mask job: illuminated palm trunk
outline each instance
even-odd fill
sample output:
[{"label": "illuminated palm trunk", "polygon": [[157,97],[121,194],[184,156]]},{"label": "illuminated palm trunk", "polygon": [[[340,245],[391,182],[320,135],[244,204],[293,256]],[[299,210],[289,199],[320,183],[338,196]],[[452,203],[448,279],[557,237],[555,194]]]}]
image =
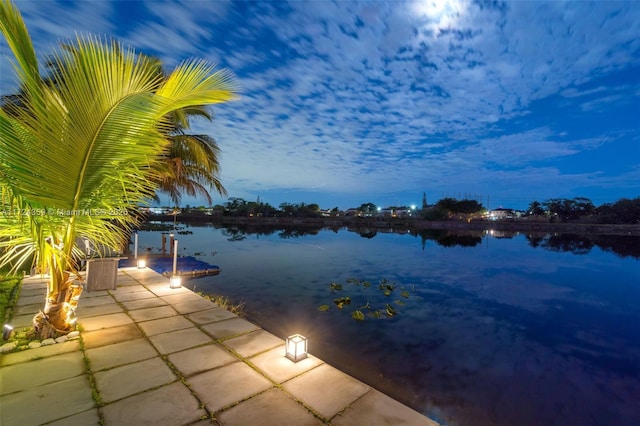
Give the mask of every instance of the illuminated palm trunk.
[{"label": "illuminated palm trunk", "polygon": [[76,329],[76,310],[78,306],[78,302],[83,289],[83,282],[80,278],[74,279],[69,278],[70,274],[66,271],[63,275],[63,284],[54,290],[53,280],[55,279],[53,275],[50,278],[44,309],[34,316],[33,320],[33,324],[36,335],[41,339],[52,338],[67,334]]},{"label": "illuminated palm trunk", "polygon": [[[73,244],[53,244],[54,238],[45,238],[45,252],[44,256],[46,268],[49,272],[49,278],[44,308],[34,316],[33,321],[34,330],[37,337],[41,339],[53,338],[67,334],[76,329],[76,312],[80,296],[83,290],[83,279],[77,274],[72,274],[68,269],[77,270],[75,262],[70,261]],[[72,220],[67,229],[67,233],[72,234],[74,221]]]}]

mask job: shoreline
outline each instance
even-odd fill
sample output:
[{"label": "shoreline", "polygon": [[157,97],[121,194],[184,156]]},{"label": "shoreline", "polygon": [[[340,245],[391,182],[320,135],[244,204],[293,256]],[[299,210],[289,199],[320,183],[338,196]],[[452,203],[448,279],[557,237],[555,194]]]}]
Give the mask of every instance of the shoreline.
[{"label": "shoreline", "polygon": [[[484,231],[488,230],[547,234],[551,233],[601,235],[640,236],[640,224],[601,224],[579,223],[552,223],[544,221],[522,220],[500,221],[428,221],[419,219],[403,218],[373,218],[349,217],[301,218],[277,217],[216,217],[201,215],[180,215],[179,223],[207,223],[219,225],[226,225],[304,227],[333,228],[337,227],[360,228],[372,228],[380,230],[414,230],[418,231],[431,229],[457,231]],[[146,218],[145,223],[160,222],[174,222],[176,216],[166,215],[154,215]]]}]

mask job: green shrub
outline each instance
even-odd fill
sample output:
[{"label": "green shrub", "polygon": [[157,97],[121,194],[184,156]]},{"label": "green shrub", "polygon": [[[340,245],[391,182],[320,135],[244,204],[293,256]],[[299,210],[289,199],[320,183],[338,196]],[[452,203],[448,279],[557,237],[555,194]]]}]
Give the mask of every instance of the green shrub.
[{"label": "green shrub", "polygon": [[18,276],[4,276],[0,275],[0,318],[4,322],[9,319],[5,317],[9,309],[13,307],[18,294],[19,287],[22,281],[22,277]]}]

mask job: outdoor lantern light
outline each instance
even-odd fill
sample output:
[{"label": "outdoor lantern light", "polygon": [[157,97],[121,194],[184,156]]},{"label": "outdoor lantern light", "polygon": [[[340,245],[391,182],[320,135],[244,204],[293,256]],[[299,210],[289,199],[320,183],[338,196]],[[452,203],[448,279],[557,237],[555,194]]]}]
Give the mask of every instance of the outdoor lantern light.
[{"label": "outdoor lantern light", "polygon": [[295,362],[297,362],[307,357],[307,346],[308,342],[307,338],[299,334],[295,334],[290,336],[286,339],[286,357]]},{"label": "outdoor lantern light", "polygon": [[181,286],[181,280],[180,276],[176,275],[172,275],[170,278],[170,288],[174,289],[175,288],[180,288]]},{"label": "outdoor lantern light", "polygon": [[146,266],[146,260],[144,259],[138,259],[137,264],[137,268],[140,269],[144,269]]},{"label": "outdoor lantern light", "polygon": [[13,328],[11,325],[7,324],[5,324],[3,328],[3,332],[2,337],[4,341],[9,340],[10,337],[13,330]]}]

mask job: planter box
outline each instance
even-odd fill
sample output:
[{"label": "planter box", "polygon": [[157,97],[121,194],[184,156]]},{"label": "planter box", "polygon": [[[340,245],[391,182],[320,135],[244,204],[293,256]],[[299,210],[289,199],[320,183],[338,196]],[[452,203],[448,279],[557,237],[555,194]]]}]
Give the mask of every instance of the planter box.
[{"label": "planter box", "polygon": [[97,259],[91,259],[87,262],[86,285],[86,291],[116,290],[118,265],[120,258],[99,258]]}]

